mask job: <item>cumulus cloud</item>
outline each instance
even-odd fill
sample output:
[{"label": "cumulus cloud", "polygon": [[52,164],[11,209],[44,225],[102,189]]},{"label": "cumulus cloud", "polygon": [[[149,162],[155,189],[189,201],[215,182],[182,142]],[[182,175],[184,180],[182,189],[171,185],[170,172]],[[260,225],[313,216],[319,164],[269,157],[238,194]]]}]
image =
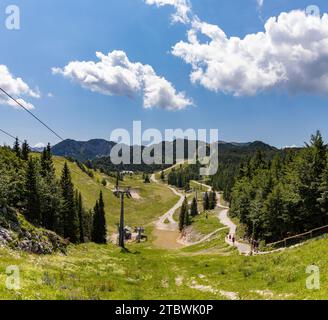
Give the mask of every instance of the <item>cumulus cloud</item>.
[{"label": "cumulus cloud", "polygon": [[[40,94],[37,90],[33,90],[20,78],[15,78],[10,72],[7,66],[3,65],[0,65],[0,87],[11,95],[15,97],[21,96],[25,96],[35,98],[40,98]],[[0,104],[4,105],[8,105],[15,108],[19,108],[16,103],[15,103],[4,95],[2,92],[0,95]],[[21,103],[28,109],[34,109],[34,107],[31,103],[27,102],[21,98],[16,99]]]},{"label": "cumulus cloud", "polygon": [[[305,93],[328,94],[328,15],[325,14],[321,17],[306,15],[304,11],[297,10],[286,13],[282,13],[277,17],[272,17],[265,23],[264,32],[247,35],[243,38],[227,36],[224,31],[217,26],[203,22],[196,18],[192,23],[191,29],[188,33],[188,41],[182,41],[176,44],[172,50],[173,55],[182,58],[186,63],[191,65],[193,70],[190,76],[192,82],[197,83],[212,91],[241,96],[251,96],[263,91],[277,88],[286,90],[293,93]],[[209,41],[201,43],[199,34],[207,37]]]},{"label": "cumulus cloud", "polygon": [[46,147],[46,145],[44,143],[40,142],[36,144],[33,146],[34,147],[32,148],[39,149]]},{"label": "cumulus cloud", "polygon": [[186,97],[184,93],[176,91],[172,84],[164,78],[157,75],[154,70],[150,65],[144,65],[138,62],[136,63],[130,62],[124,51],[114,51],[106,55],[98,51],[96,55],[99,60],[98,62],[90,61],[75,61],[71,62],[63,68],[52,68],[53,74],[61,74],[65,77],[72,79],[86,89],[106,95],[112,95],[125,96],[133,98],[138,94],[143,94],[144,108],[150,108],[157,107],[169,110],[180,110],[192,105],[192,101]]},{"label": "cumulus cloud", "polygon": [[172,6],[174,7],[176,11],[172,16],[172,21],[175,22],[186,23],[190,22],[191,6],[191,4],[189,0],[145,0],[145,3],[149,5],[156,5],[157,7],[168,6]]}]

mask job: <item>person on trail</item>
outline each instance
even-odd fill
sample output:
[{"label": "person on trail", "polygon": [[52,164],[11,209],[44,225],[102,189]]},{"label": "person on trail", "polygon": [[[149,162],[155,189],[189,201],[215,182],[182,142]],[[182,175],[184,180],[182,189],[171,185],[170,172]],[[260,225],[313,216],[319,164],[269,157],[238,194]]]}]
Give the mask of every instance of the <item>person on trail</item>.
[{"label": "person on trail", "polygon": [[253,239],[251,241],[252,252],[253,250],[255,253],[256,249],[256,241],[257,240]]},{"label": "person on trail", "polygon": [[255,242],[255,252],[258,253],[259,251],[259,242],[257,239]]},{"label": "person on trail", "polygon": [[233,234],[232,239],[233,247],[235,244],[235,236]]}]

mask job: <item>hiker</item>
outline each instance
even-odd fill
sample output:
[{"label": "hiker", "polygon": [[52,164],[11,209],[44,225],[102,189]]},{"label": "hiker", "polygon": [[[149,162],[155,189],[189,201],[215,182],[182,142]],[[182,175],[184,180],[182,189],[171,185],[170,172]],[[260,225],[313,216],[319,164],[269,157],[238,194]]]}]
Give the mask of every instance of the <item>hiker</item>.
[{"label": "hiker", "polygon": [[235,244],[235,236],[233,234],[232,239],[233,247]]},{"label": "hiker", "polygon": [[259,242],[257,239],[255,242],[255,252],[258,253],[259,251]]}]

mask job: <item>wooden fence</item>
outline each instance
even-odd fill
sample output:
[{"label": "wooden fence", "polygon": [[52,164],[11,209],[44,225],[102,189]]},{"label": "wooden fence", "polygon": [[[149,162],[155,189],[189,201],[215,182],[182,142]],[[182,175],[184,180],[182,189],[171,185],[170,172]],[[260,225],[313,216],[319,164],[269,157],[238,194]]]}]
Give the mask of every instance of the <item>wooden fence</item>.
[{"label": "wooden fence", "polygon": [[301,234],[286,238],[283,240],[268,244],[267,243],[267,247],[274,248],[289,247],[314,238],[321,236],[328,233],[328,225],[319,228],[313,229],[307,232]]}]

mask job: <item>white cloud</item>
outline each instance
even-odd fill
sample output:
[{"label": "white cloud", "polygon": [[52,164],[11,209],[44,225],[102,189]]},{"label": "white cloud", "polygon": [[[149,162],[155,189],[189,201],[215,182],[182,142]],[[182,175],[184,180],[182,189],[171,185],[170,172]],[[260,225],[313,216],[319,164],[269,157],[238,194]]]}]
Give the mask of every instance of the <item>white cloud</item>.
[{"label": "white cloud", "polygon": [[291,149],[300,148],[296,145],[290,145],[292,146],[286,146],[282,148],[284,149]]},{"label": "white cloud", "polygon": [[158,7],[166,6],[168,5],[173,6],[176,10],[176,11],[172,16],[172,21],[175,22],[187,23],[190,22],[191,6],[191,4],[189,0],[145,0],[145,3],[149,5],[155,5]]},{"label": "white cloud", "polygon": [[52,68],[53,74],[60,74],[75,81],[85,88],[105,95],[111,95],[126,96],[132,98],[139,94],[143,95],[145,109],[156,107],[169,110],[178,110],[183,109],[192,104],[192,101],[186,97],[184,93],[177,92],[171,83],[164,78],[157,75],[151,66],[142,64],[138,62],[136,63],[130,62],[124,51],[114,51],[106,55],[98,51],[96,55],[100,61],[96,62],[92,61],[77,61],[71,62],[63,68]]},{"label": "white cloud", "polygon": [[33,148],[40,149],[45,147],[47,146],[43,143],[41,142],[36,144],[35,144]]},{"label": "white cloud", "polygon": [[[11,95],[15,97],[22,96],[26,96],[34,98],[40,98],[40,94],[37,90],[33,90],[20,78],[15,78],[10,72],[7,66],[3,65],[0,65],[0,87]],[[4,95],[2,92],[0,95],[0,104],[7,105],[11,106],[15,108],[19,108],[16,103],[15,103]],[[31,103],[27,102],[21,98],[16,99],[21,103],[28,109],[34,109],[34,107]]]},{"label": "white cloud", "polygon": [[[190,76],[192,82],[200,84],[211,91],[220,92],[237,96],[251,96],[263,91],[273,89],[282,89],[294,93],[305,93],[328,94],[328,15],[324,14],[322,18],[307,15],[302,11],[291,11],[269,19],[265,25],[265,31],[254,34],[248,34],[244,38],[228,37],[223,30],[216,26],[201,21],[196,17],[192,23],[191,29],[188,33],[188,42],[181,41],[172,48],[173,55],[181,58],[187,63],[191,65],[193,70]],[[209,38],[209,42],[200,42],[199,33]]]}]

